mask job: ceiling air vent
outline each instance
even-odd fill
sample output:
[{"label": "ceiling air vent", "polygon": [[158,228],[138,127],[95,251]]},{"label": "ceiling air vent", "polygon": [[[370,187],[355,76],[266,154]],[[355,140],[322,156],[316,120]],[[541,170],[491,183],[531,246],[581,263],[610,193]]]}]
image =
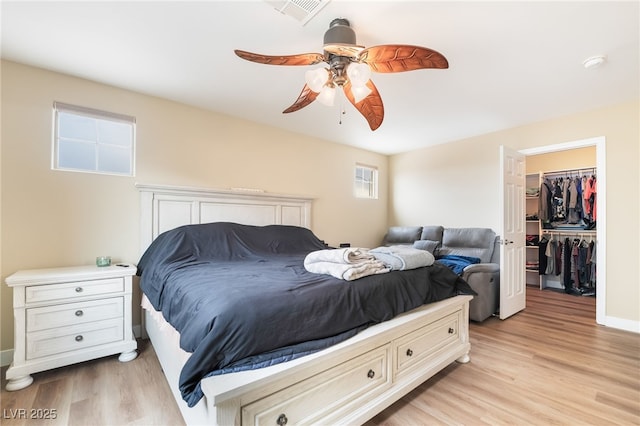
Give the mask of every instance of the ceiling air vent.
[{"label": "ceiling air vent", "polygon": [[290,16],[299,21],[304,25],[312,19],[330,0],[264,0],[271,5],[282,14]]}]

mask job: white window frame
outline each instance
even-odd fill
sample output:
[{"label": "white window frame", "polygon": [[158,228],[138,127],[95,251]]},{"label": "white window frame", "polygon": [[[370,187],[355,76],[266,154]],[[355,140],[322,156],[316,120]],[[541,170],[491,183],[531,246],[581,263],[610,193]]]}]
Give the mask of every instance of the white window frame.
[{"label": "white window frame", "polygon": [[[358,163],[356,163],[354,171],[354,194],[356,198],[367,199],[378,199],[378,185],[379,175],[377,167]],[[371,174],[371,180],[366,181],[358,177],[359,173],[358,172],[359,169],[363,170],[362,176],[365,170]]]},{"label": "white window frame", "polygon": [[[131,116],[58,102],[54,102],[53,107],[52,161],[51,166],[53,170],[68,171],[98,174],[135,177],[136,118]],[[95,119],[97,124],[98,120],[113,122],[123,123],[131,126],[131,146],[129,147],[129,172],[119,172],[111,170],[100,170],[99,153],[98,149],[95,150],[96,160],[96,165],[95,169],[85,168],[72,168],[60,166],[60,160],[59,113],[65,113],[88,118]],[[97,140],[75,140],[78,142],[97,145],[110,145]]]}]

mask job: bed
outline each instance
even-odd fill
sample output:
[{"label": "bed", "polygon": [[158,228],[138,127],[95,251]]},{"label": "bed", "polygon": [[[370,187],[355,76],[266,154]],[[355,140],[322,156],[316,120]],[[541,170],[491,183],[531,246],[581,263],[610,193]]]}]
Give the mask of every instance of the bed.
[{"label": "bed", "polygon": [[310,231],[311,198],[241,190],[215,190],[146,185],[140,185],[142,257],[138,265],[143,296],[144,326],[187,424],[251,425],[256,424],[357,424],[365,422],[452,362],[469,362],[468,305],[472,292],[467,284],[445,267],[434,266],[371,275],[349,282],[327,275],[309,273],[302,264],[307,253],[329,248]]}]

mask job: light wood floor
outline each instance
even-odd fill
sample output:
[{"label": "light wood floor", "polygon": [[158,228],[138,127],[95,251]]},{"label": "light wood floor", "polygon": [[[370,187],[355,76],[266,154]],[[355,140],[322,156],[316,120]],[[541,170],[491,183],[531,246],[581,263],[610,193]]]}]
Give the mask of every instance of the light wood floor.
[{"label": "light wood floor", "polygon": [[[465,364],[453,364],[371,420],[365,425],[495,425],[510,424],[611,425],[640,425],[640,335],[595,325],[595,299],[529,288],[526,310],[505,321],[491,318],[481,324],[471,323],[472,362]],[[139,340],[140,356],[132,362],[120,364],[114,356],[33,375],[34,384],[20,392],[4,391],[6,367],[2,368],[1,423],[9,425],[37,424],[50,425],[184,425],[150,344]],[[11,418],[16,409],[25,409],[27,414],[32,409],[56,409],[56,419],[35,422]]]}]

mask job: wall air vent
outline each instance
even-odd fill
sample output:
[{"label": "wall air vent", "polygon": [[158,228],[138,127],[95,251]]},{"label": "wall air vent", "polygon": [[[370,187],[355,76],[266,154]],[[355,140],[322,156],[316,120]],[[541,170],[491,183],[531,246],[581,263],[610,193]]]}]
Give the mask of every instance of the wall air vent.
[{"label": "wall air vent", "polygon": [[282,14],[290,16],[299,21],[304,25],[312,19],[330,0],[263,0],[272,6]]}]

